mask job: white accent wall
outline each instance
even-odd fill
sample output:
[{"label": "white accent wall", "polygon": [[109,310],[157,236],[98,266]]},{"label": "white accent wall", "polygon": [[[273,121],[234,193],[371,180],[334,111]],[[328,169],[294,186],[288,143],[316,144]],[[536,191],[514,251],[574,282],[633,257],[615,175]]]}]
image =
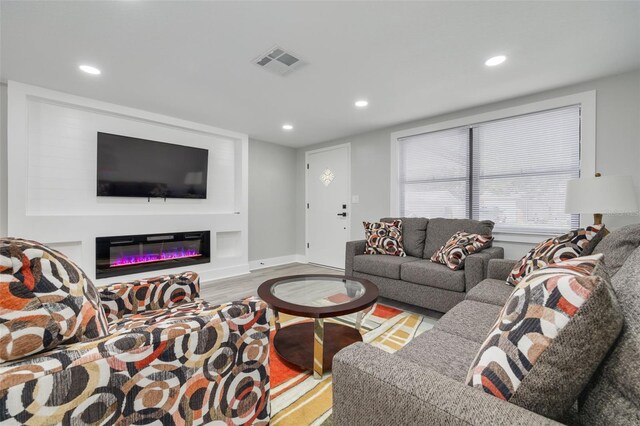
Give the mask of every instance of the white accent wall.
[{"label": "white accent wall", "polygon": [[[0,160],[9,177],[0,175],[0,191],[8,179],[6,209],[2,207],[0,221],[7,228],[0,233],[41,241],[69,255],[93,278],[95,274],[95,238],[102,236],[210,230],[212,263],[190,266],[206,280],[248,272],[248,139],[247,135],[169,117],[13,82],[8,83],[8,108],[7,151],[0,150]],[[209,159],[207,198],[202,200],[96,197],[96,183],[97,131],[208,149]],[[147,273],[99,280],[97,285],[154,274]],[[183,267],[175,270],[168,269],[157,273],[168,273],[187,269]]]}]

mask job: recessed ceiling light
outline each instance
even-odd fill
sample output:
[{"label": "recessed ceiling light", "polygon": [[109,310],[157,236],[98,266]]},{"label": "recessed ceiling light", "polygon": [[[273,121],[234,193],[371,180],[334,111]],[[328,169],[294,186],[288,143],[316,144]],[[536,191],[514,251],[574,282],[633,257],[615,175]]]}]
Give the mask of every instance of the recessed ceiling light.
[{"label": "recessed ceiling light", "polygon": [[359,108],[363,108],[369,105],[367,100],[358,100],[355,102],[355,106]]},{"label": "recessed ceiling light", "polygon": [[79,68],[82,71],[89,74],[95,75],[99,75],[102,73],[101,72],[98,68],[88,65],[80,65]]},{"label": "recessed ceiling light", "polygon": [[293,129],[293,125],[289,124],[284,124],[283,126],[282,124],[282,129],[285,130],[291,130]]},{"label": "recessed ceiling light", "polygon": [[494,66],[502,64],[506,60],[506,56],[502,55],[498,55],[500,56],[495,56],[490,58],[485,61],[485,65],[488,66]]}]

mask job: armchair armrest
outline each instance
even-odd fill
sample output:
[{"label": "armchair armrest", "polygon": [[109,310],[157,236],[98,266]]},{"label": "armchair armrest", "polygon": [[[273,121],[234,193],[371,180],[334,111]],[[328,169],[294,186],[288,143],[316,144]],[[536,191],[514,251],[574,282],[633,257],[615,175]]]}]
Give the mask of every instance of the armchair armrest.
[{"label": "armchair armrest", "polygon": [[[256,298],[222,305],[210,305],[205,302],[179,306],[162,316],[156,316],[138,328],[121,327],[109,336],[58,347],[53,351],[0,365],[0,422],[29,423],[45,425],[84,422],[89,418],[92,424],[121,424],[157,422],[182,424],[190,422],[206,424],[218,420],[230,422],[244,416],[257,422],[269,420],[269,327],[266,304]],[[219,398],[190,399],[195,394],[208,392],[219,386],[225,389]],[[231,410],[226,401],[232,401],[242,407],[242,411]],[[51,401],[43,410],[41,401]],[[183,399],[179,402],[171,400],[178,396]],[[101,404],[109,408],[100,410]]]},{"label": "armchair armrest", "polygon": [[487,276],[489,262],[493,259],[502,259],[504,256],[504,249],[501,247],[493,246],[476,253],[472,254],[466,257],[464,265],[465,275],[465,283],[466,293],[474,287],[481,281],[485,279]]},{"label": "armchair armrest", "polygon": [[505,281],[508,277],[511,271],[517,262],[516,260],[502,259],[494,259],[489,262],[487,278],[497,279]]},{"label": "armchair armrest", "polygon": [[356,343],[340,351],[333,360],[333,423],[337,426],[356,426],[392,424],[459,425],[558,425],[559,423],[497,398],[397,356],[362,343]]},{"label": "armchair armrest", "polygon": [[98,289],[102,306],[110,322],[122,318],[126,315],[134,314],[146,311],[170,308],[178,303],[193,301],[199,296],[199,274],[190,271],[179,274],[160,276],[146,279],[114,284]]},{"label": "armchair armrest", "polygon": [[345,275],[349,276],[353,275],[353,268],[354,256],[364,254],[366,246],[366,240],[358,240],[356,241],[350,241],[346,243],[345,260]]}]

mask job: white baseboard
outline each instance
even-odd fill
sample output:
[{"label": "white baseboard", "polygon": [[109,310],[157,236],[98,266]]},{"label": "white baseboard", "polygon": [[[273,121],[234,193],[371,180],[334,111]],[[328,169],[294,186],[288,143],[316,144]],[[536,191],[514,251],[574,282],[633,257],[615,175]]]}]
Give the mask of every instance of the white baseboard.
[{"label": "white baseboard", "polygon": [[307,263],[306,256],[297,254],[293,255],[289,255],[264,259],[254,260],[249,262],[249,268],[251,271],[260,269],[292,263]]},{"label": "white baseboard", "polygon": [[201,282],[205,282],[210,281],[233,277],[250,273],[250,271],[247,263],[240,265],[222,268],[218,268],[213,270],[203,271],[200,275]]},{"label": "white baseboard", "polygon": [[171,274],[177,274],[188,271],[194,271],[199,274],[201,283],[247,274],[250,272],[248,263],[244,263],[238,265],[206,269],[211,264],[199,265],[194,265],[189,268],[183,267],[159,270],[108,278],[99,279],[94,281],[97,287],[103,287],[113,283],[130,282],[136,280]]}]

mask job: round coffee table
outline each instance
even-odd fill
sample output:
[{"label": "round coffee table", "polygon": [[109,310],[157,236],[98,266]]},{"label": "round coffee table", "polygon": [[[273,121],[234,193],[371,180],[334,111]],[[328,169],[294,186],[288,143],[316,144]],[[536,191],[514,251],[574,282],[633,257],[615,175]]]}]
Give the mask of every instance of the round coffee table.
[{"label": "round coffee table", "polygon": [[[304,369],[313,370],[315,379],[320,379],[324,371],[331,370],[333,357],[341,349],[351,344],[362,340],[360,329],[363,315],[373,306],[378,297],[378,288],[372,283],[365,279],[344,276],[319,274],[288,276],[269,280],[260,285],[258,292],[259,297],[267,303],[274,313],[276,330],[274,345],[276,351],[284,360]],[[324,323],[324,318],[346,315],[358,311],[355,328],[335,323]],[[309,318],[314,318],[314,322],[304,322],[280,328],[279,312]]]}]

